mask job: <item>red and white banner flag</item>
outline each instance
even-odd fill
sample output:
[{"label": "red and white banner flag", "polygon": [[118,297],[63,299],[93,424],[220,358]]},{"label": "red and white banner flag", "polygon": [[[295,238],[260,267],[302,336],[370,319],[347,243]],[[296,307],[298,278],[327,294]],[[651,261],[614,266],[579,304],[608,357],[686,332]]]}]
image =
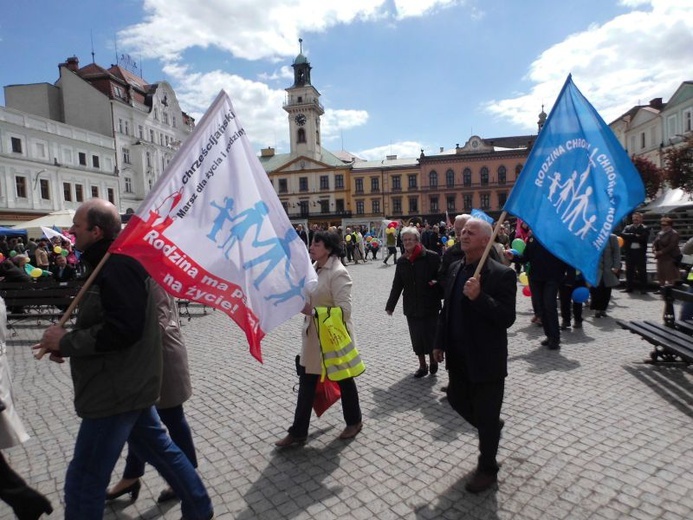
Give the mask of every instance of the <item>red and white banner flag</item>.
[{"label": "red and white banner flag", "polygon": [[262,361],[260,342],[265,334],[302,310],[308,294],[317,283],[317,275],[312,266],[306,247],[293,228],[237,117],[229,96],[222,90],[111,248],[110,252],[128,255],[137,259],[157,282],[176,298],[198,302],[225,312],[244,330],[253,356]]}]

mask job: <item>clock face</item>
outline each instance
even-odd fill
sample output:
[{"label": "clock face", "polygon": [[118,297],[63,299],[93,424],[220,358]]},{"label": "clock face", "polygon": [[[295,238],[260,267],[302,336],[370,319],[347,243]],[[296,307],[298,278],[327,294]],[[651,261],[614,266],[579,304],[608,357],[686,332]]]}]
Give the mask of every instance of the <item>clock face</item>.
[{"label": "clock face", "polygon": [[307,119],[305,115],[303,114],[299,114],[295,116],[295,121],[299,126],[303,126],[306,123]]}]

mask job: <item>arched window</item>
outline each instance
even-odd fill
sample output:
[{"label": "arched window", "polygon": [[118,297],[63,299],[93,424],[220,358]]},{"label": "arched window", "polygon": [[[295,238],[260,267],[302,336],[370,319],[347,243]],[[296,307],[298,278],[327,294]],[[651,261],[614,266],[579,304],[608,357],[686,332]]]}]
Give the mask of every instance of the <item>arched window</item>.
[{"label": "arched window", "polygon": [[506,184],[506,169],[503,165],[499,166],[497,171],[498,177],[498,184],[501,185]]},{"label": "arched window", "polygon": [[300,129],[298,129],[297,136],[297,142],[300,143],[305,143],[306,141],[306,134],[304,129],[302,128]]},{"label": "arched window", "polygon": [[463,172],[463,186],[468,187],[472,186],[472,173],[470,169],[469,168],[465,168]]},{"label": "arched window", "polygon": [[523,165],[521,164],[517,164],[515,168],[516,181],[518,179],[523,167]]},{"label": "arched window", "polygon": [[446,186],[449,188],[453,188],[455,183],[454,178],[454,171],[450,169],[446,171]]},{"label": "arched window", "polygon": [[480,181],[481,185],[488,185],[489,181],[489,175],[488,168],[486,167],[482,167],[480,173]]},{"label": "arched window", "polygon": [[433,188],[438,186],[438,177],[437,172],[433,170],[429,174],[429,186]]}]

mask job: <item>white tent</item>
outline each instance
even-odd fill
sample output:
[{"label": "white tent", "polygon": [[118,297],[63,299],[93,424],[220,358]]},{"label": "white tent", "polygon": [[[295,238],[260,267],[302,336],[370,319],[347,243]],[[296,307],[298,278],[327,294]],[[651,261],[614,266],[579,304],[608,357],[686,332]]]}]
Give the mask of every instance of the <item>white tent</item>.
[{"label": "white tent", "polygon": [[30,237],[39,237],[43,234],[41,227],[51,228],[56,227],[60,229],[66,229],[71,228],[75,210],[60,210],[29,221],[18,223],[14,225],[14,228],[21,229],[26,229]]},{"label": "white tent", "polygon": [[686,192],[679,188],[668,190],[659,197],[641,209],[640,211],[647,213],[660,214],[665,214],[680,208],[689,208],[693,207],[693,194]]}]

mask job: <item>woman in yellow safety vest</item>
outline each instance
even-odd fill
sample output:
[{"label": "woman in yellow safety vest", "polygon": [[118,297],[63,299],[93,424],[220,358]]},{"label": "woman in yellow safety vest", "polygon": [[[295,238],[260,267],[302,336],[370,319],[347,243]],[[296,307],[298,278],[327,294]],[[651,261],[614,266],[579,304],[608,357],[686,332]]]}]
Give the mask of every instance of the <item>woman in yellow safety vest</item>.
[{"label": "woman in yellow safety vest", "polygon": [[[313,317],[315,307],[340,307],[350,336],[354,342],[353,328],[351,320],[351,294],[352,280],[347,270],[340,260],[340,238],[335,232],[320,231],[315,233],[309,251],[318,275],[318,284],[302,311],[305,315],[302,338],[302,346],[299,365],[299,390],[293,424],[288,431],[288,435],[275,443],[279,448],[303,443],[307,440],[308,431],[317,384],[323,372],[322,358],[318,334]],[[347,427],[340,433],[339,439],[352,439],[362,430],[362,418],[357,389],[353,377],[339,380],[343,413]]]}]

